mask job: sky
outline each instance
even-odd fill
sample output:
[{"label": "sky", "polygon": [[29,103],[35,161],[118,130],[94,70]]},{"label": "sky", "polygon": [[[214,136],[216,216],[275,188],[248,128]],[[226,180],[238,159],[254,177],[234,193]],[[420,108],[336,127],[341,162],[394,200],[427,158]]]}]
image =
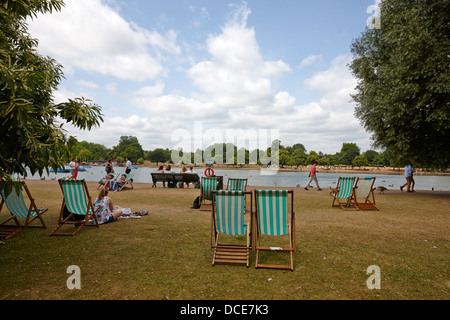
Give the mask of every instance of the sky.
[{"label": "sky", "polygon": [[42,15],[28,22],[30,35],[39,40],[38,51],[53,58],[63,66],[64,77],[54,95],[54,103],[60,103],[78,97],[86,98],[101,106],[104,120],[101,126],[90,131],[80,131],[66,124],[64,128],[79,140],[102,144],[109,148],[117,145],[121,136],[136,136],[145,151],[160,148],[174,148],[181,145],[186,148],[204,147],[214,142],[232,142],[239,146],[238,138],[247,137],[260,141],[278,138],[283,146],[291,146],[297,143],[303,144],[307,150],[332,154],[340,151],[343,143],[356,143],[363,152],[371,148],[371,136],[354,116],[355,104],[350,97],[358,83],[347,66],[352,61],[351,44],[366,28],[368,19],[373,15],[374,0],[246,0],[65,0],[65,7],[59,12]]}]

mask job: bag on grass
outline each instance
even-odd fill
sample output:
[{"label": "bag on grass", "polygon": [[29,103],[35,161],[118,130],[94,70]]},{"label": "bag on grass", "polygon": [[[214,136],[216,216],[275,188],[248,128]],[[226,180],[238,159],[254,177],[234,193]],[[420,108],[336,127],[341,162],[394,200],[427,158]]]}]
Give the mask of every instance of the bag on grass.
[{"label": "bag on grass", "polygon": [[194,200],[192,208],[195,209],[199,209],[201,205],[200,204],[200,196],[199,196]]}]

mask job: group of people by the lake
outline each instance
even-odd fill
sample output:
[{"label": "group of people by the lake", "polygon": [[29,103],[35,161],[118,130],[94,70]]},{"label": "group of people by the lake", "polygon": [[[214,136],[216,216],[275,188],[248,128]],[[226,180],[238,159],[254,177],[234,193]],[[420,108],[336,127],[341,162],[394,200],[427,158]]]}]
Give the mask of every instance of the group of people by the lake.
[{"label": "group of people by the lake", "polygon": [[[406,181],[400,188],[401,192],[406,187],[407,192],[414,192],[415,182],[413,176],[413,171],[411,165],[406,165],[404,171],[406,173],[404,173]],[[317,173],[316,167],[318,163],[319,162],[315,162],[311,167],[309,176],[310,178],[304,189],[309,191],[308,187],[310,187],[312,181],[314,180],[316,184],[318,191],[322,190],[319,185],[316,173]]]},{"label": "group of people by the lake", "polygon": [[[112,200],[108,195],[109,190],[118,191],[127,181],[126,174],[122,174],[120,178],[114,179],[112,160],[107,162],[106,169],[107,174],[99,182],[105,186],[100,191],[99,195],[94,201],[94,209],[96,212],[97,219],[99,223],[107,223],[115,221],[124,213],[121,209],[115,210]],[[406,183],[400,187],[401,192],[406,187],[407,192],[414,192],[415,182],[413,176],[413,171],[411,165],[407,165],[405,168],[405,175]],[[321,191],[317,177],[317,161],[310,167],[309,180],[304,189],[308,191],[311,186],[312,181],[314,181],[318,191]],[[160,165],[157,171],[159,173],[174,173],[170,164],[166,166]],[[194,173],[192,165],[188,169],[184,165],[179,173]],[[131,170],[131,162],[127,157],[127,163],[126,168],[128,174]],[[76,172],[73,172],[73,175],[76,179]],[[75,157],[71,163],[76,161]],[[71,173],[72,171],[72,167],[77,168],[71,165]],[[166,187],[165,182],[162,184]],[[188,188],[190,186],[186,183]]]},{"label": "group of people by the lake", "polygon": [[123,185],[125,185],[128,181],[127,175],[131,172],[132,167],[132,163],[130,158],[126,158],[125,174],[121,174],[116,177],[114,169],[115,160],[116,159],[112,158],[106,162],[105,167],[106,175],[98,182],[102,185],[104,185],[104,189],[117,192],[121,189]]},{"label": "group of people by the lake", "polygon": [[[174,173],[170,164],[165,167],[164,165],[160,165],[158,168],[157,173]],[[188,174],[191,173],[195,173],[192,166],[189,167],[189,169],[184,166],[183,166],[180,172],[180,173],[184,173]],[[163,182],[163,186],[165,189],[166,185],[166,183],[164,180]],[[185,183],[187,188],[189,188],[189,183]]]}]

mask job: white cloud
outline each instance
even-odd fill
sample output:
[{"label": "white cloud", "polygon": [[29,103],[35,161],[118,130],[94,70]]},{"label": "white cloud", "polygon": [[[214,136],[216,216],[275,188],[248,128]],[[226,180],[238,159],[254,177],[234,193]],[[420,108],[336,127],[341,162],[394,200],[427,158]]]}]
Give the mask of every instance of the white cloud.
[{"label": "white cloud", "polygon": [[118,84],[113,82],[111,83],[106,83],[104,87],[106,91],[110,94],[117,94],[118,92],[117,85]]},{"label": "white cloud", "polygon": [[51,14],[41,15],[37,19],[29,21],[30,33],[39,39],[39,47],[40,51],[51,56],[68,68],[79,68],[86,71],[99,73],[105,75],[127,80],[140,81],[157,78],[164,74],[165,70],[159,59],[163,56],[162,53],[178,55],[182,49],[176,44],[177,36],[176,31],[170,30],[164,36],[155,31],[151,31],[140,28],[134,24],[126,21],[116,11],[104,4],[99,0],[65,0],[66,6],[59,12],[55,12]]},{"label": "white cloud", "polygon": [[163,81],[158,81],[156,85],[152,86],[146,86],[141,88],[137,90],[135,94],[138,96],[149,97],[159,96],[163,94],[164,88],[165,86]]},{"label": "white cloud", "polygon": [[268,107],[273,99],[275,92],[271,81],[292,70],[284,61],[265,61],[261,56],[254,29],[246,26],[247,17],[250,13],[245,4],[236,8],[230,19],[222,29],[220,35],[210,35],[206,42],[206,48],[212,59],[199,62],[188,70],[188,76],[192,79],[193,85],[201,90],[200,99],[207,101],[212,101],[217,108],[228,108],[232,109],[258,106],[264,108]]},{"label": "white cloud", "polygon": [[345,55],[340,55],[333,60],[329,69],[319,72],[315,73],[311,78],[305,80],[304,82],[307,88],[311,90],[325,91],[325,92],[338,90],[344,87],[347,88],[347,87],[356,86],[355,79],[351,74],[347,66],[351,61],[351,56]]},{"label": "white cloud", "polygon": [[351,94],[355,94],[355,88],[357,84],[357,80],[353,76],[348,68],[348,64],[351,60],[351,57],[346,55],[340,55],[331,61],[331,66],[327,70],[315,73],[313,76],[304,81],[305,86],[310,90],[318,91],[324,93],[324,96],[321,98],[320,103],[322,107],[328,110],[337,110],[343,108],[349,108],[353,109],[355,105],[351,101]]},{"label": "white cloud", "polygon": [[303,59],[299,66],[300,70],[301,69],[305,67],[309,66],[317,62],[318,61],[322,60],[322,55],[311,55]]},{"label": "white cloud", "polygon": [[155,117],[143,118],[136,115],[128,117],[110,117],[106,116],[104,122],[101,127],[95,128],[90,131],[80,131],[70,125],[65,125],[64,128],[72,135],[76,137],[78,141],[87,141],[102,144],[109,148],[117,145],[121,136],[127,136],[131,135],[137,137],[144,150],[152,150],[156,148],[167,148],[170,141],[170,133],[182,126],[181,121],[163,117]]},{"label": "white cloud", "polygon": [[91,81],[81,80],[77,80],[76,83],[81,86],[86,87],[91,89],[95,89],[99,88],[99,85],[96,83]]}]

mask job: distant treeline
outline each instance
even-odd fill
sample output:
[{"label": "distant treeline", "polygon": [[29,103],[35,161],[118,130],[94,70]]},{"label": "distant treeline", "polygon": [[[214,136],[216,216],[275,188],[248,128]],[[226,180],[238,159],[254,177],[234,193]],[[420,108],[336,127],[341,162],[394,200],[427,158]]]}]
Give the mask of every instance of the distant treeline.
[{"label": "distant treeline", "polygon": [[[267,158],[272,156],[272,146],[264,150],[247,150],[243,148],[238,149],[238,147],[232,144],[216,144],[208,147],[204,150],[197,150],[193,153],[183,154],[181,150],[175,150],[159,148],[147,151],[143,149],[137,138],[133,136],[122,136],[118,144],[112,148],[107,148],[103,145],[84,141],[79,142],[76,138],[72,137],[68,140],[72,156],[77,157],[78,161],[104,160],[115,158],[116,161],[122,162],[128,157],[134,163],[142,164],[146,160],[156,163],[173,163],[173,154],[179,158],[183,155],[183,163],[197,163],[200,158],[204,163],[207,159],[211,158],[217,162],[221,162],[227,164],[254,164],[253,160],[256,159],[256,164],[267,164]],[[343,143],[341,151],[334,154],[325,154],[320,151],[307,151],[303,144],[298,143],[291,146],[285,146],[277,144],[279,150],[277,162],[281,167],[288,166],[296,167],[304,165],[309,165],[317,161],[319,165],[329,166],[344,165],[348,165],[357,167],[368,166],[396,166],[395,161],[385,152],[379,152],[372,150],[368,150],[362,153],[359,147],[354,143]],[[234,154],[231,156],[227,150],[234,150]],[[217,158],[222,154],[223,159]]]}]

